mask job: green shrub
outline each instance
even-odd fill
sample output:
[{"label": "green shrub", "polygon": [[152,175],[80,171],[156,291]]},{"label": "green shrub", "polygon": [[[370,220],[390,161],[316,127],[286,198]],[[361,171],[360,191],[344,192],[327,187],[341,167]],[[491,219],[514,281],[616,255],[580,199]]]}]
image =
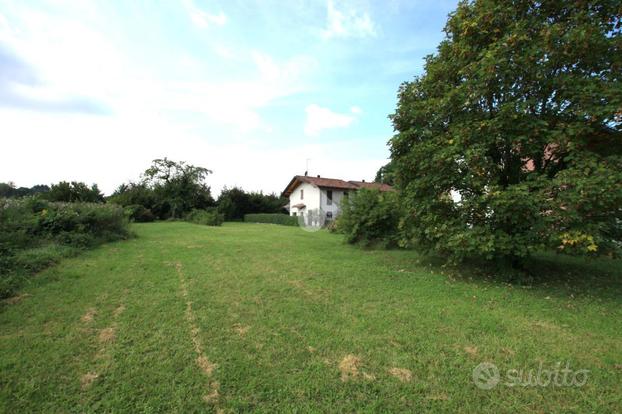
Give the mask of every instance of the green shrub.
[{"label": "green shrub", "polygon": [[286,214],[282,214],[278,213],[274,214],[266,213],[259,213],[257,214],[248,214],[244,215],[244,221],[254,223],[263,223],[276,224],[290,226],[298,226],[298,218],[294,216],[290,216]]},{"label": "green shrub", "polygon": [[224,215],[220,213],[214,208],[210,208],[206,209],[195,209],[186,215],[185,220],[192,223],[205,225],[212,226],[220,226],[224,221]]},{"label": "green shrub", "polygon": [[122,208],[118,206],[89,203],[50,203],[47,209],[43,209],[38,215],[38,226],[34,229],[38,235],[55,239],[63,244],[76,245],[80,247],[84,247],[127,237],[129,235],[127,219]]},{"label": "green shrub", "polygon": [[0,199],[0,298],[12,294],[27,276],[42,269],[58,260],[82,249],[106,242],[129,237],[128,221],[122,208],[118,206],[90,203],[71,203],[49,202],[36,197],[28,197],[21,199]]},{"label": "green shrub", "polygon": [[342,211],[336,222],[336,231],[345,234],[347,243],[360,243],[364,245],[380,244],[388,247],[397,246],[399,239],[399,232],[398,228],[401,216],[401,212],[397,192],[381,192],[377,190],[362,189],[343,200],[341,205]]},{"label": "green shrub", "polygon": [[125,213],[130,220],[136,222],[151,222],[155,220],[155,217],[151,210],[139,204],[133,204],[125,207]]}]

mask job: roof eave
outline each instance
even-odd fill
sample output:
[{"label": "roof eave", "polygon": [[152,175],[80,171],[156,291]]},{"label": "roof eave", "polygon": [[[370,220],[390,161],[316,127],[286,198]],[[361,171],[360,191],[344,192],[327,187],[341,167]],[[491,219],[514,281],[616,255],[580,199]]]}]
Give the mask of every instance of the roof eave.
[{"label": "roof eave", "polygon": [[[304,181],[300,179],[301,177],[302,176],[295,175],[290,181],[283,192],[281,194],[282,197],[288,197],[292,194],[296,187],[297,187]],[[296,181],[299,181],[299,184],[295,185],[294,185]]]}]

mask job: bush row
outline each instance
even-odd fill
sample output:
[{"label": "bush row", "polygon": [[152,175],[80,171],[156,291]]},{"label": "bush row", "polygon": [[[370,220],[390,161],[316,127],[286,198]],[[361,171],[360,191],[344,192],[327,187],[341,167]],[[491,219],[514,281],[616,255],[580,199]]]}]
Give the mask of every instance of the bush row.
[{"label": "bush row", "polygon": [[212,226],[220,226],[224,221],[224,214],[219,213],[216,208],[209,208],[207,209],[195,209],[193,210],[185,216],[185,220],[192,223],[205,225]]},{"label": "bush row", "polygon": [[106,242],[129,237],[128,221],[122,208],[114,205],[87,203],[70,203],[48,202],[36,197],[29,197],[22,199],[0,199],[0,297],[6,297],[12,294],[25,277],[55,262],[61,258],[81,250]]},{"label": "bush row", "polygon": [[266,223],[283,225],[292,226],[298,226],[298,221],[297,217],[284,214],[277,213],[273,214],[265,213],[261,213],[257,214],[244,214],[244,222],[257,223]]}]

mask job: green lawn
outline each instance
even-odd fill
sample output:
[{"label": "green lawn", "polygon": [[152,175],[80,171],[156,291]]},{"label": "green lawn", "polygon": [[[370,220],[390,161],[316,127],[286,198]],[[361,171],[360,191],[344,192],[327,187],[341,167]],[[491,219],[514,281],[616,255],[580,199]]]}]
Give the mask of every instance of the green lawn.
[{"label": "green lawn", "polygon": [[[42,272],[21,293],[0,308],[0,412],[197,412],[201,411],[326,412],[381,411],[496,412],[614,412],[622,407],[622,286],[620,262],[543,258],[533,263],[550,281],[524,286],[507,284],[470,273],[461,275],[430,264],[412,251],[366,251],[343,244],[340,236],[324,232],[308,233],[297,228],[262,224],[227,223],[222,227],[209,227],[177,222],[134,225],[138,238],[103,246]],[[559,362],[573,370],[589,369],[585,386],[510,386],[503,384],[508,369],[521,370],[523,377],[542,368],[553,369]],[[501,383],[489,391],[475,387],[472,377],[473,368],[486,361],[496,364],[501,373]]]}]

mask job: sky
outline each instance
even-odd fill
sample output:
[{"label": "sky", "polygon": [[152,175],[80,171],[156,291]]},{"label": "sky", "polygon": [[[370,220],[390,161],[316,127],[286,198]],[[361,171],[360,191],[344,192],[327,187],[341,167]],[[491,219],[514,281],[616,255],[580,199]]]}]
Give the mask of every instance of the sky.
[{"label": "sky", "polygon": [[207,181],[216,196],[223,187],[239,186],[249,191],[281,192],[294,174],[303,174],[308,165],[309,174],[349,180],[372,180],[378,168],[386,163],[390,153],[386,143],[394,133],[388,115],[395,111],[398,86],[422,73],[425,56],[435,52],[448,14],[456,7],[456,1],[430,0],[336,1],[265,0],[95,1],[50,0],[46,1],[0,1],[0,182],[13,182],[19,187],[73,180],[96,184],[108,195],[121,183],[137,180],[153,159],[166,157],[213,170]]}]

